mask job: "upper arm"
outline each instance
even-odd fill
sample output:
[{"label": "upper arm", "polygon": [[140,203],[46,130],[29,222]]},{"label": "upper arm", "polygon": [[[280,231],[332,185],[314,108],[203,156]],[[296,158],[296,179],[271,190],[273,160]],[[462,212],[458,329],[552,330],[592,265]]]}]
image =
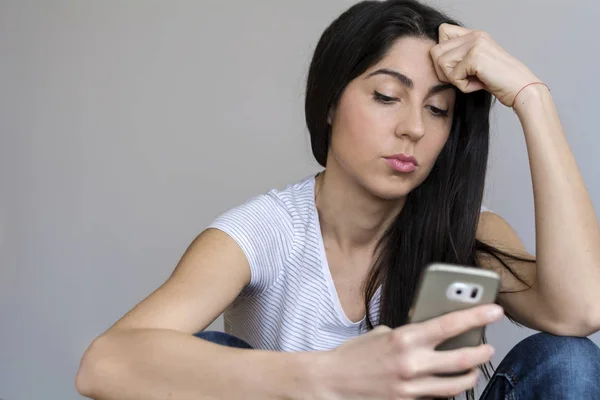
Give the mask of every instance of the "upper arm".
[{"label": "upper arm", "polygon": [[168,280],[160,287],[115,324],[114,328],[142,328],[169,329],[192,333],[203,330],[212,322],[241,294],[249,296],[259,294],[269,288],[278,278],[292,243],[293,233],[291,217],[282,203],[276,196],[267,194],[256,197],[222,214],[201,234],[191,244]]},{"label": "upper arm", "polygon": [[192,242],[167,281],[119,320],[111,329],[134,329],[138,328],[155,329],[167,329],[190,333],[203,330],[220,315],[250,281],[250,270],[248,261],[240,247],[228,234],[216,229],[207,229]]},{"label": "upper arm", "polygon": [[491,212],[483,212],[480,217],[477,233],[477,238],[481,241],[498,249],[514,256],[533,261],[524,261],[502,255],[498,255],[501,260],[508,265],[512,272],[507,269],[497,258],[485,253],[479,253],[477,257],[479,263],[483,268],[493,270],[501,276],[501,292],[498,297],[498,302],[516,322],[537,330],[547,330],[549,322],[547,311],[544,303],[540,301],[536,287],[536,267],[535,258],[525,248],[522,242],[512,227],[500,216]]}]

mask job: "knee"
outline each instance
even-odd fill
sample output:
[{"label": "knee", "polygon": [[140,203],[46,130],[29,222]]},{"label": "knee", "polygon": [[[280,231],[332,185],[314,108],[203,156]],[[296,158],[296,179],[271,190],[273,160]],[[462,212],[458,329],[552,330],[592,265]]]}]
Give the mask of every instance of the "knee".
[{"label": "knee", "polygon": [[552,355],[556,355],[562,357],[577,358],[581,357],[590,358],[587,356],[598,356],[600,349],[588,338],[565,336],[558,336],[543,332],[541,332],[530,336],[521,341],[515,348],[523,351],[534,356],[539,354],[545,357]]},{"label": "knee", "polygon": [[523,340],[513,349],[519,356],[528,360],[539,368],[543,369],[544,374],[552,375],[558,378],[574,373],[581,379],[589,376],[595,380],[600,374],[600,348],[587,338],[561,336],[557,336],[547,333],[537,333]]}]

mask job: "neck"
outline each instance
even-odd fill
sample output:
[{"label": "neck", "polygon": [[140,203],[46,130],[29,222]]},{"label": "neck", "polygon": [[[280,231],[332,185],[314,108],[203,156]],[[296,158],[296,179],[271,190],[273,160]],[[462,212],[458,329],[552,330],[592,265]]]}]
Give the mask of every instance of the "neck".
[{"label": "neck", "polygon": [[315,186],[315,201],[318,212],[324,242],[334,242],[339,249],[347,254],[362,250],[374,251],[379,241],[395,217],[401,210],[404,204],[404,199],[391,201],[378,198],[350,177],[340,168],[327,166],[327,170],[317,176]]}]

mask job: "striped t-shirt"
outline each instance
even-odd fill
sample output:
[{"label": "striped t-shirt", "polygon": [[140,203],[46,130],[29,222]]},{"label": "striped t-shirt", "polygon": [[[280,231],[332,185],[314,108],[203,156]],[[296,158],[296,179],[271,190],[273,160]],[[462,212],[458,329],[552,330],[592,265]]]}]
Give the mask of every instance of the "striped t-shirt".
[{"label": "striped t-shirt", "polygon": [[[255,348],[282,351],[329,350],[365,332],[365,320],[352,322],[343,311],[327,262],[315,201],[315,176],[310,176],[297,183],[289,185],[282,190],[274,189],[220,215],[210,226],[223,231],[233,238],[244,252],[249,262],[251,273],[250,282],[224,313],[225,331],[245,341]],[[380,292],[377,291],[370,302],[371,323],[377,325],[379,310]]]},{"label": "striped t-shirt", "polygon": [[[233,238],[244,252],[249,262],[251,273],[250,283],[224,313],[226,332],[244,340],[255,348],[283,351],[329,350],[364,332],[364,321],[351,322],[343,310],[327,263],[314,196],[315,177],[311,176],[280,190],[274,189],[222,214],[209,226],[222,230]],[[371,302],[372,320],[377,320],[380,293],[376,293]]]}]

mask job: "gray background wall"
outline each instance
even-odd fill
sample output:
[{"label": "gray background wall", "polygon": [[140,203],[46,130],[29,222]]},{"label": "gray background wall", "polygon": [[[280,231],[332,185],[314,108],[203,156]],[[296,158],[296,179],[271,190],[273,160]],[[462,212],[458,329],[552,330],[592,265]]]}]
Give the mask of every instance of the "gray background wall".
[{"label": "gray background wall", "polygon": [[[0,0],[0,391],[0,399],[13,400],[78,398],[73,384],[80,357],[90,341],[165,280],[189,243],[217,214],[269,188],[285,185],[318,170],[311,158],[303,116],[303,86],[311,53],[324,27],[354,1],[340,0],[177,1],[138,0],[116,1],[34,0]],[[489,31],[502,46],[525,62],[551,86],[567,133],[596,207],[600,211],[600,182],[596,177],[600,164],[596,150],[600,144],[597,125],[600,53],[595,38],[600,5],[588,1],[477,0],[442,0],[433,2],[471,26]],[[509,110],[496,107],[487,203],[513,225],[531,251],[534,247],[533,201],[525,145],[516,116]],[[490,341],[498,348],[497,362],[514,343],[532,332],[502,323],[489,330]],[[222,328],[220,319],[212,327]]]}]

